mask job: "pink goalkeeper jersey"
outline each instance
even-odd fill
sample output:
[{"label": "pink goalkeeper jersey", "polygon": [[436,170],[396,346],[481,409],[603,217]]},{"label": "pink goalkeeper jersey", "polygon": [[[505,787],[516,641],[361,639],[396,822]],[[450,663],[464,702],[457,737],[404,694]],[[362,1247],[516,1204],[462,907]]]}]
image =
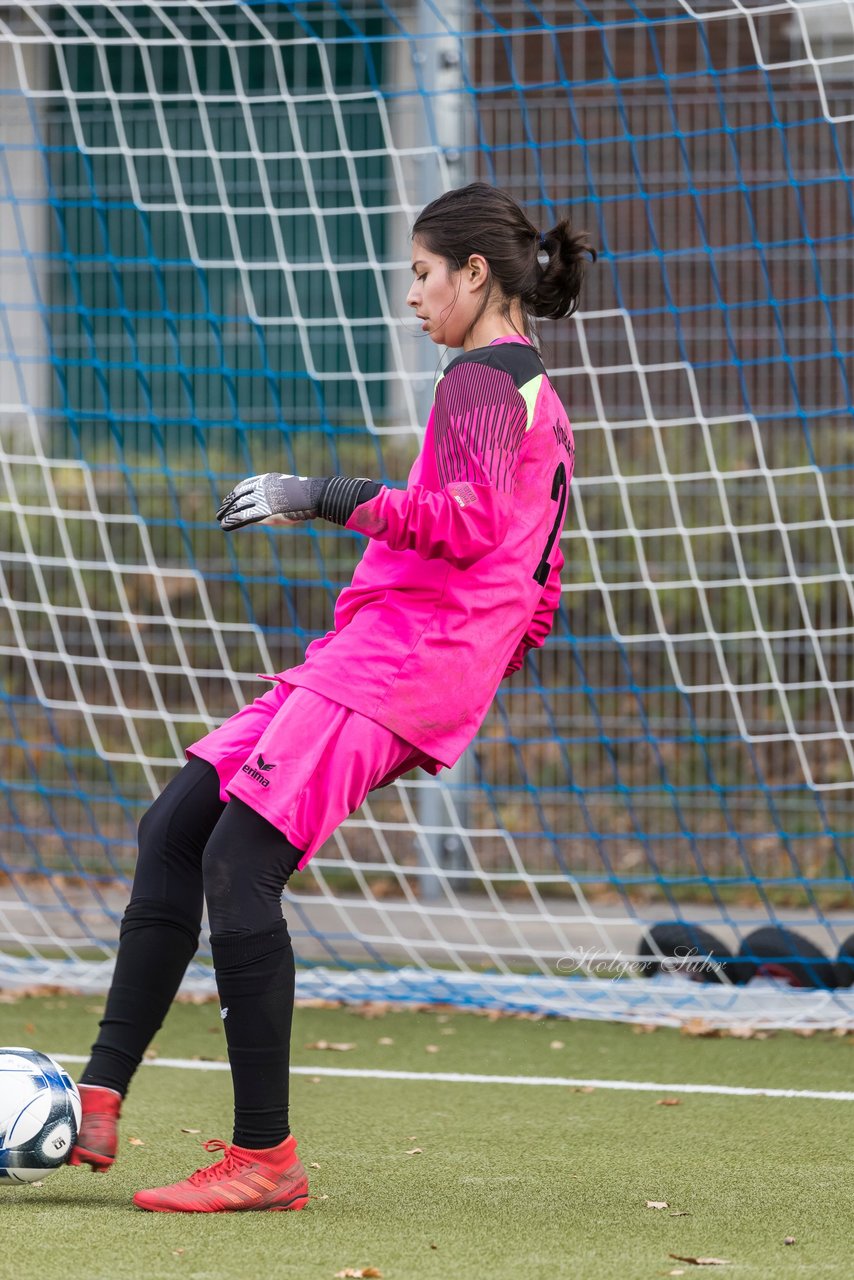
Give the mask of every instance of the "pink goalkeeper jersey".
[{"label": "pink goalkeeper jersey", "polygon": [[283,682],[316,691],[376,721],[428,754],[437,765],[452,766],[474,737],[504,676],[521,668],[526,651],[545,642],[560,598],[561,534],[575,458],[569,421],[536,351],[527,340],[513,336],[456,357],[438,381],[422,448],[412,467],[405,490],[385,488],[354,511],[346,527],[370,538],[350,585],[340,593],[334,613],[334,629],[308,646],[303,663],[281,674]]}]

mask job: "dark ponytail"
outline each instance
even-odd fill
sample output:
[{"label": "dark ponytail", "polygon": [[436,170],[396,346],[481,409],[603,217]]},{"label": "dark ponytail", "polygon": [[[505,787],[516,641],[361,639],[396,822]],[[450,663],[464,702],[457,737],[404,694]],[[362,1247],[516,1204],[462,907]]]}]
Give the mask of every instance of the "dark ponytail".
[{"label": "dark ponytail", "polygon": [[586,260],[595,261],[597,256],[585,232],[573,232],[568,218],[541,234],[510,195],[485,183],[478,182],[444,193],[425,208],[416,220],[412,231],[430,252],[445,258],[459,270],[473,254],[483,255],[489,265],[493,282],[502,292],[506,314],[512,301],[519,299],[526,317],[557,319],[571,315],[578,307]]},{"label": "dark ponytail", "polygon": [[538,265],[539,271],[530,288],[520,295],[524,308],[534,316],[549,319],[557,319],[571,315],[577,310],[587,257],[594,263],[598,257],[586,232],[573,232],[569,219],[565,219],[539,237]]}]

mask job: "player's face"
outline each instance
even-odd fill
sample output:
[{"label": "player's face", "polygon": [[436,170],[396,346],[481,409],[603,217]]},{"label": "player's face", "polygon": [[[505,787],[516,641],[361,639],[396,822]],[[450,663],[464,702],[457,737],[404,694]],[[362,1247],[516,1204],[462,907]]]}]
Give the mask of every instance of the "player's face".
[{"label": "player's face", "polygon": [[407,297],[407,305],[412,307],[421,323],[421,328],[435,344],[455,348],[462,347],[476,315],[480,297],[470,287],[469,270],[453,270],[445,258],[432,253],[415,237],[412,247],[412,262],[413,282]]}]

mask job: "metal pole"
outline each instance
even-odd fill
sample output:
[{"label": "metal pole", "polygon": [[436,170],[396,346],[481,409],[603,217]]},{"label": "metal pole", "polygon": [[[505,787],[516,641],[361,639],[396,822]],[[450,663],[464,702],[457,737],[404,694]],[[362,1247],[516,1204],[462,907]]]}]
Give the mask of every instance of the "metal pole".
[{"label": "metal pole", "polygon": [[[444,190],[466,183],[465,146],[468,116],[463,93],[463,38],[460,33],[467,29],[468,0],[453,0],[442,5],[440,19],[436,8],[417,0],[417,41],[413,46],[416,79],[424,96],[424,107],[421,146],[428,148],[418,160],[417,187],[420,207],[428,203]],[[435,830],[450,825],[449,786],[469,783],[474,774],[473,760],[468,749],[453,768],[419,792],[418,818],[426,833],[427,856],[424,840],[418,842],[420,866],[462,870],[466,864],[463,842],[458,835]],[[427,422],[433,398],[433,376],[420,378],[416,398],[420,422]],[[435,900],[443,894],[439,877],[428,872],[419,877],[421,901]],[[438,353],[432,343],[419,344],[421,373],[435,374]],[[463,794],[455,799],[460,826],[466,825],[466,806]]]},{"label": "metal pole", "polygon": [[[36,414],[48,411],[51,386],[44,305],[47,282],[45,261],[49,238],[48,207],[42,148],[42,102],[38,96],[28,98],[28,91],[41,93],[47,85],[47,53],[42,45],[22,45],[20,56],[26,82],[21,82],[11,43],[0,43],[0,102],[0,153],[5,158],[0,174],[0,253],[3,263],[0,282],[0,435],[9,446],[26,448],[30,440],[29,409]],[[44,429],[40,416],[34,419],[40,432]]]}]

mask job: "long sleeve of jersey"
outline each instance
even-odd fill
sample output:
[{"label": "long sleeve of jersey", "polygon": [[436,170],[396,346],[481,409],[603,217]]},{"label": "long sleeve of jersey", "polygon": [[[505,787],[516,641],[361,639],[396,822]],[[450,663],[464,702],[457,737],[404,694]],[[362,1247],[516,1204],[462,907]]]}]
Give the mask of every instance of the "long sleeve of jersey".
[{"label": "long sleeve of jersey", "polygon": [[502,545],[513,518],[517,459],[527,424],[528,408],[510,373],[473,361],[456,364],[441,380],[436,391],[433,420],[436,471],[440,487],[434,491],[422,484],[411,484],[403,491],[386,488],[355,510],[346,527],[383,542],[396,551],[413,550],[424,560],[439,558],[459,568],[467,568]]},{"label": "long sleeve of jersey", "polygon": [[560,604],[561,590],[560,572],[564,565],[564,557],[558,548],[555,562],[552,567],[535,613],[525,634],[511,658],[504,674],[505,678],[521,669],[527,655],[532,649],[542,647],[552,630],[555,616]]}]

